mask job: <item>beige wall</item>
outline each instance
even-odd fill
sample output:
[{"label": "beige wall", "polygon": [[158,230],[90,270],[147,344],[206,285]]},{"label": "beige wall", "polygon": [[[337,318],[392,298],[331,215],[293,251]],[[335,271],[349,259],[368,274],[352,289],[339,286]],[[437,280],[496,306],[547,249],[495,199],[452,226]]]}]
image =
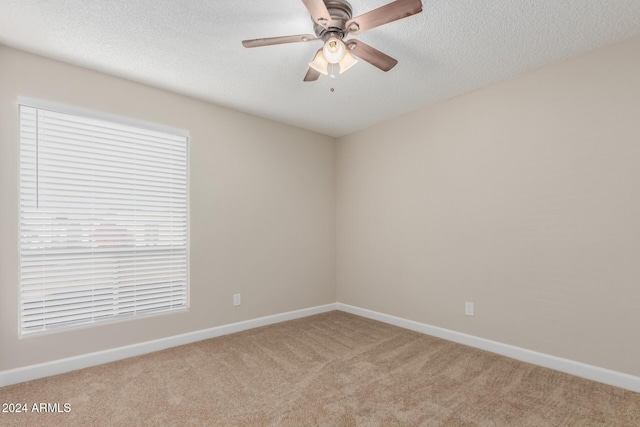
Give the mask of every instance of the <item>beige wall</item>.
[{"label": "beige wall", "polygon": [[[640,38],[635,38],[436,105],[339,140],[337,172],[338,301],[513,345],[635,375],[640,375],[640,78]],[[464,316],[464,301],[475,302],[476,317]]]},{"label": "beige wall", "polygon": [[[335,302],[335,139],[261,119],[153,88],[0,46],[0,371],[57,359],[165,337],[257,317]],[[25,96],[134,118],[189,130],[191,134],[190,148],[191,272],[191,307],[188,313],[138,320],[18,340],[18,163],[17,96]],[[232,293],[242,293],[242,306],[232,307]]]}]

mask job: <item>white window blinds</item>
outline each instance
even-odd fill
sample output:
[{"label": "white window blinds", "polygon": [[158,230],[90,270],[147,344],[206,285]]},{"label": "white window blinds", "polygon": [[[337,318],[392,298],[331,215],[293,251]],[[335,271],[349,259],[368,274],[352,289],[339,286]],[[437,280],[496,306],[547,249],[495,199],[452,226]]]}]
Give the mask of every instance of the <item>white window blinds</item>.
[{"label": "white window blinds", "polygon": [[94,323],[187,309],[188,295],[187,137],[113,122],[20,105],[20,288],[21,335],[26,335]]}]

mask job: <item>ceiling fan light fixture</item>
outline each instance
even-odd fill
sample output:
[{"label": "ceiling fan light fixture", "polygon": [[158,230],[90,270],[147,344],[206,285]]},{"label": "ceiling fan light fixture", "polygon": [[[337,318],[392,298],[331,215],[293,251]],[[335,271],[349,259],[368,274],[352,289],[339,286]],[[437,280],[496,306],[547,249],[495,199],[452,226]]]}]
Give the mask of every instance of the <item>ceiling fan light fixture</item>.
[{"label": "ceiling fan light fixture", "polygon": [[341,74],[347,71],[359,62],[352,56],[350,52],[346,51],[344,58],[339,62],[340,71],[340,75]]},{"label": "ceiling fan light fixture", "polygon": [[334,64],[338,64],[345,56],[346,52],[346,47],[344,43],[339,38],[335,37],[331,37],[327,39],[322,50],[323,55],[327,62]]}]

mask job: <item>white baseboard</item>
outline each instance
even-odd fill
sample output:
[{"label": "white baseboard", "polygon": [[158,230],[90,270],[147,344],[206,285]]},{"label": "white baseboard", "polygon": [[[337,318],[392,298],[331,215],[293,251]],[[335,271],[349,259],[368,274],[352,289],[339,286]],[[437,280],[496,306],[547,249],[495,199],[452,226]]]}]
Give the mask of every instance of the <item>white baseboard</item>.
[{"label": "white baseboard", "polygon": [[338,310],[368,318],[436,337],[477,348],[525,362],[559,371],[580,377],[640,393],[640,377],[635,376],[583,363],[546,354],[454,331],[410,320],[365,309],[341,303],[336,303]]},{"label": "white baseboard", "polygon": [[259,327],[330,311],[336,310],[336,303],[277,314],[193,332],[141,343],[48,362],[4,371],[0,371],[0,387],[72,371],[149,353],[199,341]]},{"label": "white baseboard", "polygon": [[0,387],[81,369],[144,354],[246,330],[321,313],[338,310],[368,318],[429,335],[481,349],[529,363],[640,393],[640,377],[635,376],[549,355],[494,341],[410,320],[340,303],[333,303],[326,305],[277,314],[165,338],[64,359],[4,371],[0,371]]}]

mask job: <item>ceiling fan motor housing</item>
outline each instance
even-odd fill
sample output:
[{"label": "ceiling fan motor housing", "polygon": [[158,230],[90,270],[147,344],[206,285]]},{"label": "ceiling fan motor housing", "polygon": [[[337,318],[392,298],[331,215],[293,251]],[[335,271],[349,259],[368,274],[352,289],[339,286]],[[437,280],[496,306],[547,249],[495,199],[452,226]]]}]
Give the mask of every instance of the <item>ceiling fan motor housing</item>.
[{"label": "ceiling fan motor housing", "polygon": [[314,22],[314,30],[316,35],[324,41],[331,37],[336,37],[340,39],[344,38],[346,23],[352,16],[352,9],[350,4],[345,0],[323,0],[331,17],[331,20],[329,24],[326,28]]}]

